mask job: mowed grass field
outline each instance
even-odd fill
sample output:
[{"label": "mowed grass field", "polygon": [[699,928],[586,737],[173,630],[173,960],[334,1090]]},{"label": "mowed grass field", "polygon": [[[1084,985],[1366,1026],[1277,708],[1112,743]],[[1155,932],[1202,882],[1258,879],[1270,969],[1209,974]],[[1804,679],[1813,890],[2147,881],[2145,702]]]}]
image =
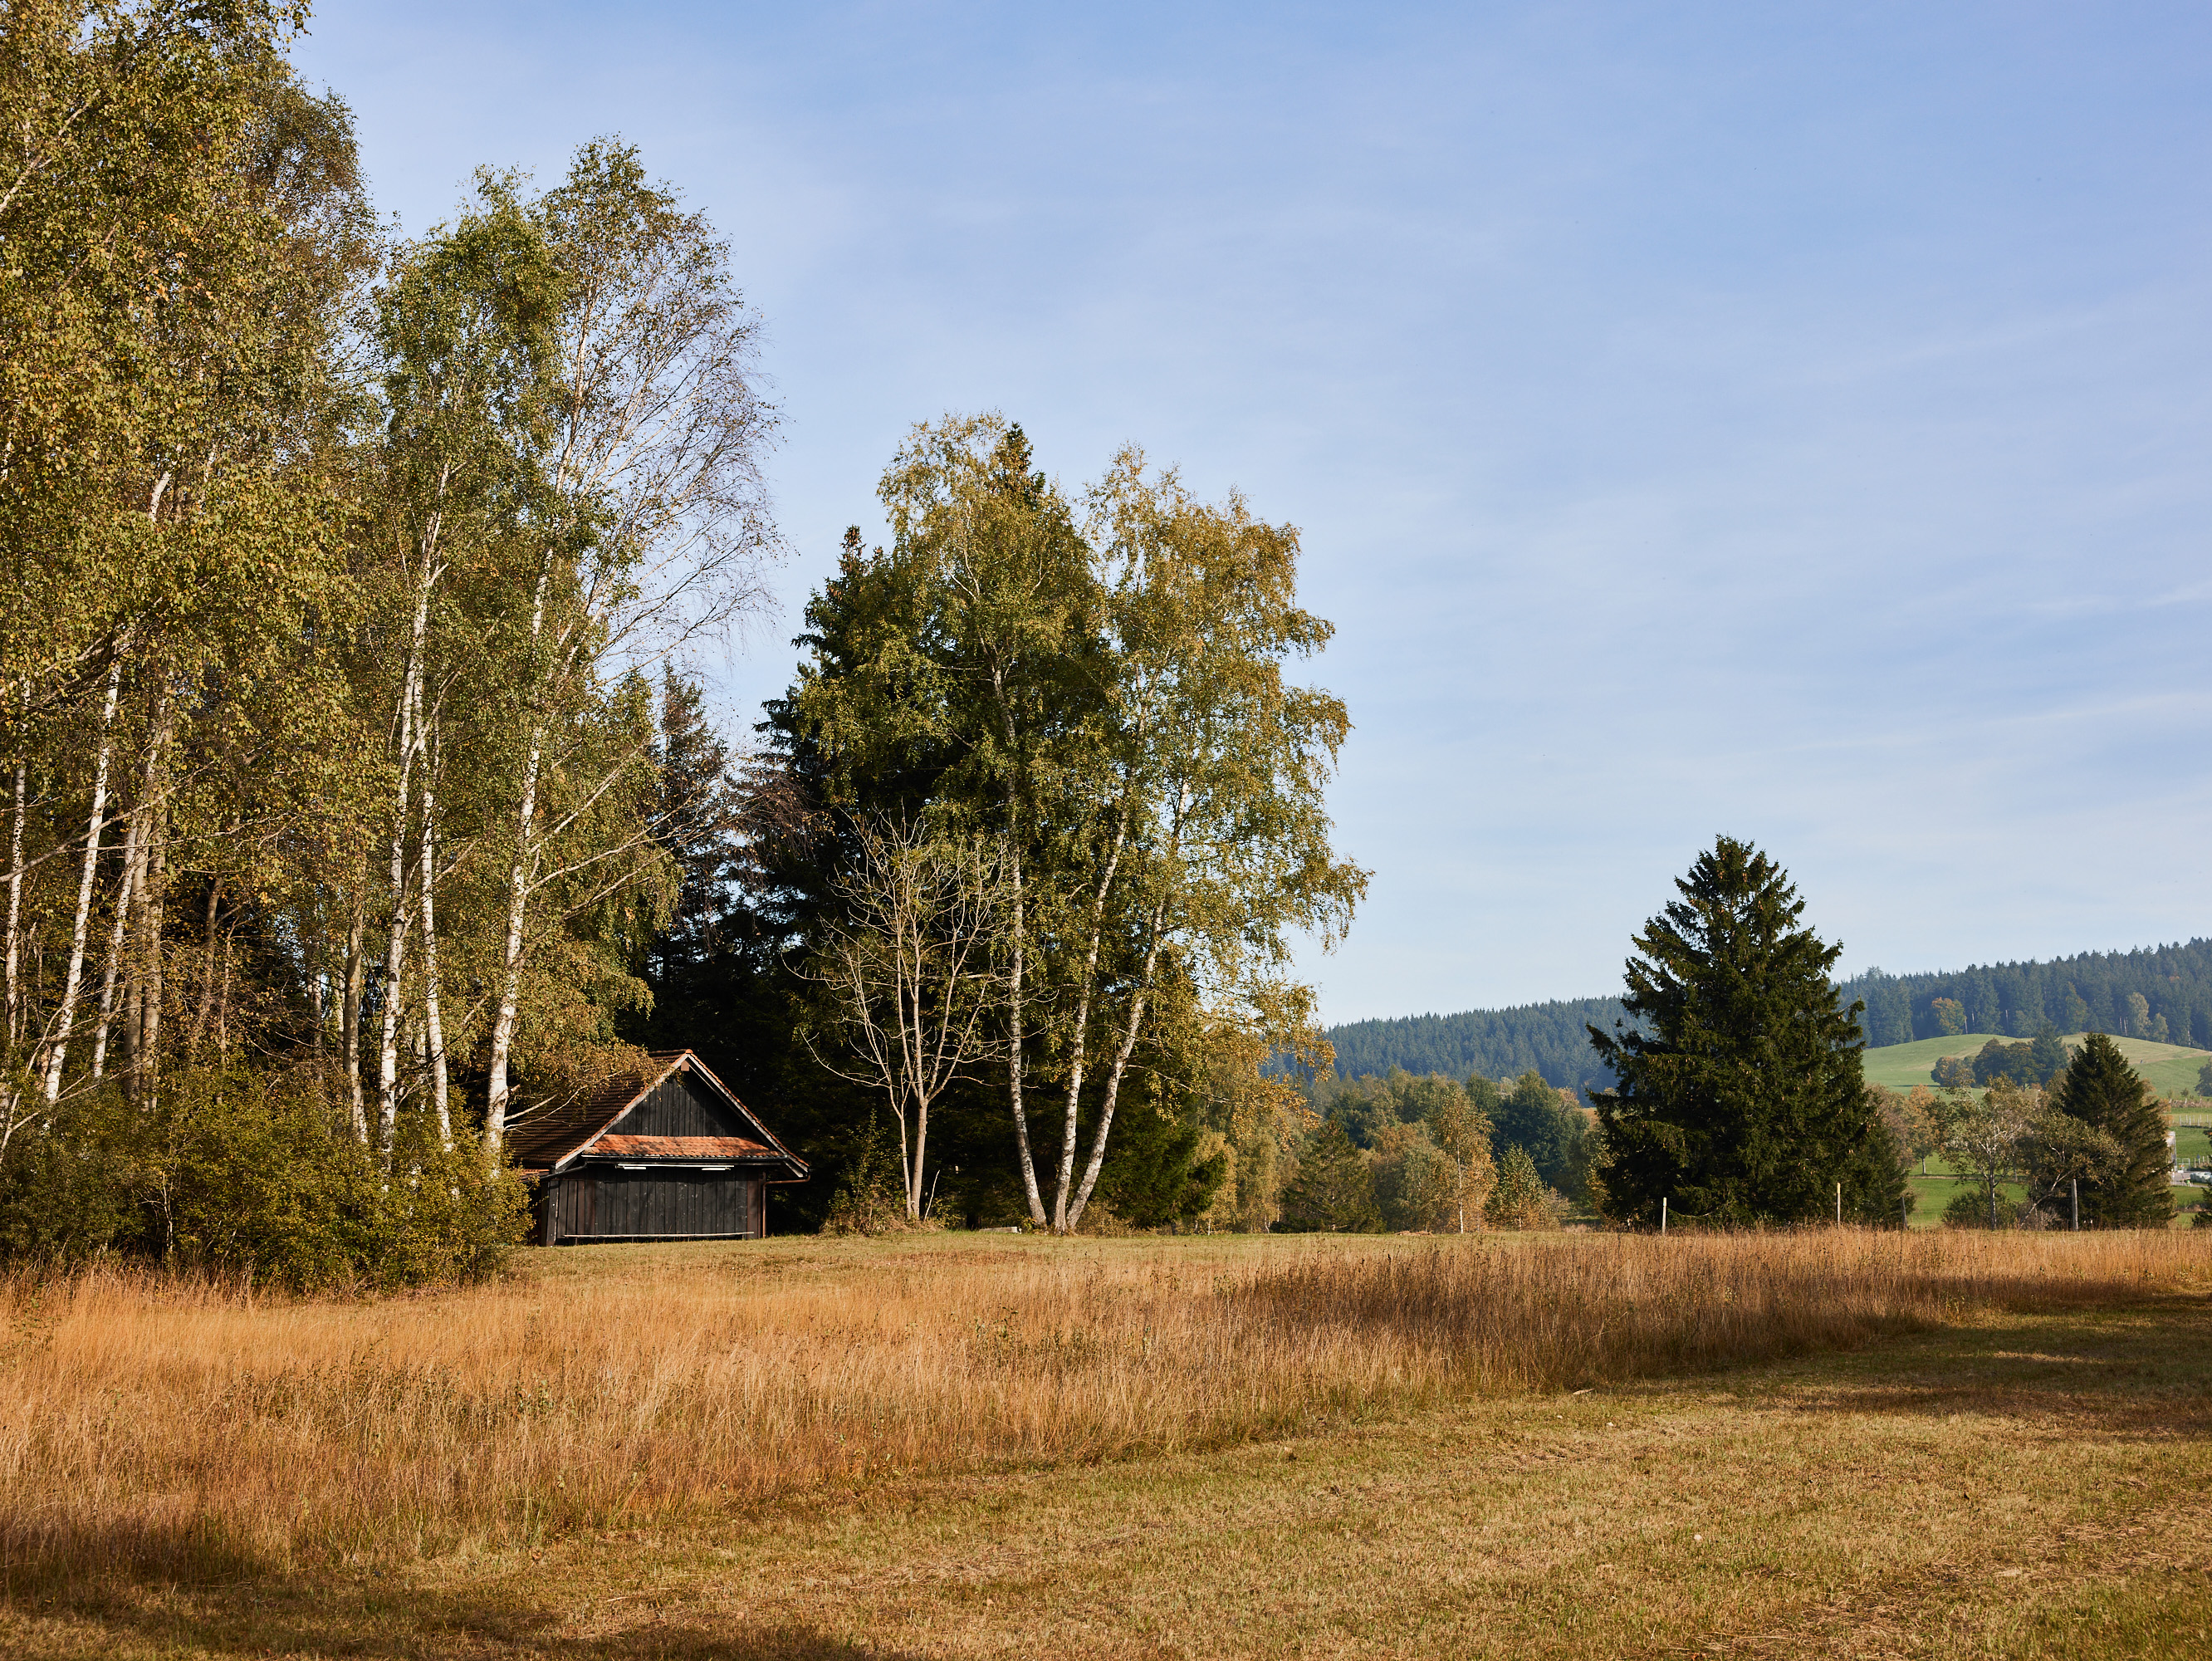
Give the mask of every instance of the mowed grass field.
[{"label": "mowed grass field", "polygon": [[[1864,1076],[1868,1082],[1909,1091],[1915,1085],[1931,1085],[1935,1062],[1947,1056],[1971,1057],[1995,1037],[2009,1043],[2017,1040],[1999,1035],[1979,1033],[1920,1040],[1909,1043],[1869,1049],[1864,1052]],[[2212,1052],[2130,1037],[2112,1039],[2128,1061],[2160,1096],[2185,1096],[2197,1092],[2201,1068],[2212,1059]],[[2066,1043],[2079,1046],[2082,1033],[2064,1034]],[[2212,1114],[2212,1099],[2207,1099],[2204,1107]]]},{"label": "mowed grass field", "polygon": [[1765,1237],[1042,1240],[950,1236],[528,1252],[501,1285],[376,1303],[293,1303],[106,1275],[6,1287],[9,1344],[0,1367],[0,1652],[13,1656],[956,1657],[2203,1654],[2212,1638],[2212,1242],[2205,1234],[1911,1236],[1840,1230]]}]

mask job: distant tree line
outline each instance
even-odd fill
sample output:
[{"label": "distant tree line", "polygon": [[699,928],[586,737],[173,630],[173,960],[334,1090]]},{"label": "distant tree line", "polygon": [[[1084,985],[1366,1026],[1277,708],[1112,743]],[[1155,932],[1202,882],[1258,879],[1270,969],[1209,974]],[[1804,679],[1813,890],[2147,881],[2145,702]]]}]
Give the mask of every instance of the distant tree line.
[{"label": "distant tree line", "polygon": [[[1971,1031],[2031,1039],[2045,1023],[2062,1033],[2093,1031],[2212,1049],[2212,940],[2197,939],[2182,945],[1897,977],[1873,968],[1836,986],[1838,1005],[1866,1004],[1859,1019],[1869,1048]],[[1387,1074],[1393,1066],[1416,1074],[1510,1078],[1532,1068],[1554,1085],[1597,1091],[1618,1082],[1609,1067],[1589,1046],[1587,1026],[1608,1030],[1624,1012],[1619,998],[1591,998],[1442,1015],[1431,1013],[1340,1024],[1325,1031],[1343,1078]]]},{"label": "distant tree line", "polygon": [[1412,1074],[1511,1080],[1532,1070],[1554,1086],[1601,1089],[1614,1082],[1613,1074],[1590,1047],[1587,1028],[1593,1024],[1608,1028],[1623,1013],[1619,997],[1558,1001],[1503,1009],[1371,1019],[1329,1026],[1325,1034],[1334,1050],[1335,1072],[1343,1078],[1387,1074],[1394,1067]]},{"label": "distant tree line", "polygon": [[2062,1033],[2093,1031],[2212,1049],[2212,940],[2197,939],[2180,944],[2119,952],[2086,952],[2071,958],[1971,967],[1962,971],[1893,976],[1873,968],[1838,985],[1840,1003],[1865,1002],[1862,1023],[1869,1046],[1878,1047],[1965,1032],[1984,1032],[2030,1039],[2045,1024]]}]

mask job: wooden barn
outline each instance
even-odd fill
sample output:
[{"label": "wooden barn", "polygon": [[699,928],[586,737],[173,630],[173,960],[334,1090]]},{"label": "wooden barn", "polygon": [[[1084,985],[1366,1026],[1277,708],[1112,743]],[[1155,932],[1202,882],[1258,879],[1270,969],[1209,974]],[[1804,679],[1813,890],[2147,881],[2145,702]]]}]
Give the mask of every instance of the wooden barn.
[{"label": "wooden barn", "polygon": [[767,1186],[805,1180],[807,1170],[691,1051],[653,1053],[646,1071],[615,1080],[590,1097],[519,1125],[513,1143],[517,1167],[535,1182],[536,1238],[544,1245],[588,1242],[763,1238],[766,1232]]}]

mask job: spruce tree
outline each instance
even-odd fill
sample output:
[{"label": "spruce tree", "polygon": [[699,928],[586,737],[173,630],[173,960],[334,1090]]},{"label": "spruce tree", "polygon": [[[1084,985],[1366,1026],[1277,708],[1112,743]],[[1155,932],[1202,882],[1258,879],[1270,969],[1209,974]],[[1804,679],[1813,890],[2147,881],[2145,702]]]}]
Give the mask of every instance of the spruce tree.
[{"label": "spruce tree", "polygon": [[1634,938],[1624,1007],[1639,1025],[1589,1029],[1593,1044],[1620,1083],[1595,1098],[1608,1159],[1601,1178],[1607,1210],[1615,1221],[1656,1225],[1662,1196],[1682,1215],[1732,1226],[1832,1217],[1841,1182],[1846,1217],[1884,1223],[1899,1215],[1902,1170],[1862,1082],[1859,1004],[1839,1009],[1828,974],[1842,947],[1826,945],[1799,921],[1804,906],[1781,867],[1751,845],[1723,837],[1676,885],[1680,895]]},{"label": "spruce tree", "polygon": [[1340,1121],[1332,1118],[1324,1123],[1301,1156],[1297,1172],[1282,1194],[1282,1227],[1287,1231],[1372,1232],[1382,1229],[1381,1215],[1376,1202],[1372,1171]]},{"label": "spruce tree", "polygon": [[2051,1103],[2063,1111],[2112,1135],[2120,1146],[2123,1160],[2112,1180],[2091,1184],[2081,1192],[2083,1222],[2105,1226],[2166,1226],[2172,1214],[2164,1116],[2148,1087],[2106,1034],[2093,1032],[2051,1088]]}]

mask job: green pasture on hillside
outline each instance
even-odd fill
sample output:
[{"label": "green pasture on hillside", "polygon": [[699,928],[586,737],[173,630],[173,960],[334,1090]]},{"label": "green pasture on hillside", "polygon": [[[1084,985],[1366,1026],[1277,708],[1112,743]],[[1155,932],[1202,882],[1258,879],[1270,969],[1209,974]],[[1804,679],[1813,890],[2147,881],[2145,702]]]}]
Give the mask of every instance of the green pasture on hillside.
[{"label": "green pasture on hillside", "polygon": [[[1932,1083],[1932,1070],[1937,1060],[1946,1056],[1972,1056],[1994,1037],[2008,1043],[2017,1041],[2000,1035],[1976,1033],[1918,1040],[1910,1043],[1869,1049],[1863,1053],[1866,1081],[1902,1090]],[[2212,1058],[2212,1052],[2131,1037],[2114,1037],[2112,1042],[2160,1096],[2187,1095],[2196,1092],[2200,1068]],[[2069,1047],[2081,1044],[2083,1033],[2064,1035]]]}]

